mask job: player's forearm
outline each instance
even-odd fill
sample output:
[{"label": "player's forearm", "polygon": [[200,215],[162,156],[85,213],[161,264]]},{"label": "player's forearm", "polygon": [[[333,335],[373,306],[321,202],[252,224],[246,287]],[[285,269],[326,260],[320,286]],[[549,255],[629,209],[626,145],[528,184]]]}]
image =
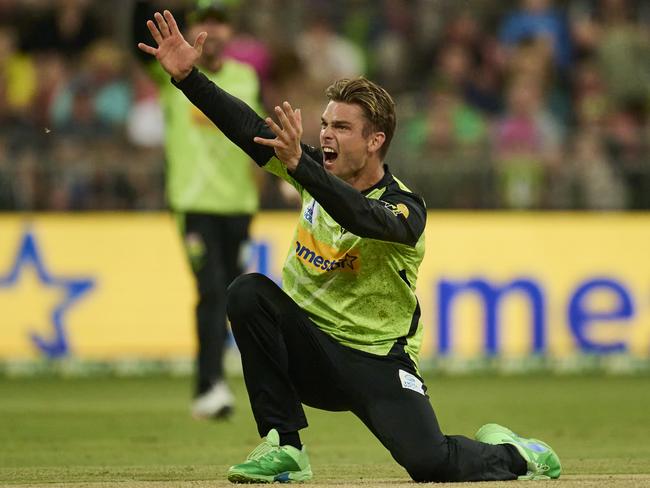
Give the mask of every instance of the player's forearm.
[{"label": "player's forearm", "polygon": [[188,76],[179,82],[172,81],[196,107],[200,109],[231,141],[243,150],[260,166],[264,165],[274,154],[273,150],[252,142],[255,136],[270,138],[274,137],[273,133],[267,128],[264,120],[259,117],[256,112],[245,103],[229,94],[217,86],[198,70],[194,68]]},{"label": "player's forearm", "polygon": [[316,200],[334,220],[346,230],[358,236],[399,243],[413,245],[417,242],[419,235],[415,235],[402,216],[398,216],[391,212],[382,201],[368,198],[350,185],[339,178],[329,173],[311,157],[304,150],[298,166],[291,174]]}]

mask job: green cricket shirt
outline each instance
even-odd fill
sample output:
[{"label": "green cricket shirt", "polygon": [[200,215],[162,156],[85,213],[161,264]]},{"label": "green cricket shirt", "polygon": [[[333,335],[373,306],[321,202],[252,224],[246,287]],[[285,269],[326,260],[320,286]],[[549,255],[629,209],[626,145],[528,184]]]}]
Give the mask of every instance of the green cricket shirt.
[{"label": "green cricket shirt", "polygon": [[[424,225],[426,213],[422,202],[385,168],[385,176],[373,187],[359,194],[359,202],[353,202],[359,214],[356,218],[350,215],[350,196],[337,192],[334,187],[326,188],[326,192],[340,199],[326,199],[331,213],[348,213],[347,227],[341,225],[307,189],[298,179],[313,187],[312,176],[306,173],[325,171],[309,154],[319,153],[305,146],[305,155],[294,174],[289,174],[278,158],[273,158],[263,167],[294,185],[302,197],[301,213],[283,269],[283,288],[320,328],[344,345],[378,355],[386,355],[396,340],[405,338],[408,354],[416,360],[421,341],[420,309],[415,293],[418,268],[424,256]],[[399,231],[392,227],[413,225],[405,242],[387,239],[398,238]],[[366,237],[375,233],[377,238]]]},{"label": "green cricket shirt", "polygon": [[[173,211],[224,214],[252,214],[258,209],[258,193],[249,156],[234,144],[196,107],[190,103],[182,93],[173,86],[159,64],[152,65],[153,77],[159,82],[161,103],[164,111],[165,127],[165,144],[167,160],[166,183],[168,201]],[[262,113],[259,101],[259,82],[254,70],[248,65],[232,60],[225,60],[222,67],[218,72],[206,74],[207,78],[247,103],[255,112]]]}]

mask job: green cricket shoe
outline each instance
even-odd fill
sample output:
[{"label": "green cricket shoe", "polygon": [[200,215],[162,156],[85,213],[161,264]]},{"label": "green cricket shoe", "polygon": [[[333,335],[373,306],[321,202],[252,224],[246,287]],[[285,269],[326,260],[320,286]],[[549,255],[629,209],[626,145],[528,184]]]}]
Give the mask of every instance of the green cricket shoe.
[{"label": "green cricket shoe", "polygon": [[495,445],[500,444],[510,444],[515,447],[527,463],[528,471],[526,475],[519,476],[519,480],[530,480],[553,479],[559,478],[561,471],[561,464],[559,458],[552,448],[547,444],[537,439],[528,439],[519,436],[507,428],[497,424],[491,424],[483,425],[475,434],[475,439],[482,442]]},{"label": "green cricket shoe", "polygon": [[263,442],[250,453],[245,462],[231,466],[228,471],[228,480],[234,483],[243,483],[302,482],[312,478],[312,473],[305,445],[301,451],[292,446],[279,446],[279,434],[276,429],[271,429]]}]

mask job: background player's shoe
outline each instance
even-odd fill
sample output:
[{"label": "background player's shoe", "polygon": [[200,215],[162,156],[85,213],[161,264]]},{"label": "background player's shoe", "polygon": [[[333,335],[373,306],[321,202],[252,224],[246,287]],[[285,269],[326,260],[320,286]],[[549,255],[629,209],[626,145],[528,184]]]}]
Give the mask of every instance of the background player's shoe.
[{"label": "background player's shoe", "polygon": [[309,460],[304,444],[301,451],[292,446],[279,446],[279,433],[272,428],[263,442],[254,449],[243,463],[231,466],[228,472],[228,480],[234,483],[263,483],[305,481],[313,478]]},{"label": "background player's shoe", "polygon": [[486,424],[479,429],[475,435],[475,439],[482,442],[495,445],[498,444],[510,444],[514,446],[527,463],[528,470],[527,474],[519,477],[520,480],[530,480],[555,478],[559,478],[561,471],[561,464],[558,456],[549,445],[537,439],[532,439],[522,438],[507,428],[497,424]]},{"label": "background player's shoe", "polygon": [[213,385],[211,389],[200,395],[195,398],[191,406],[191,413],[194,418],[199,419],[222,419],[227,417],[232,413],[234,404],[234,397],[227,385],[224,381],[219,381]]}]

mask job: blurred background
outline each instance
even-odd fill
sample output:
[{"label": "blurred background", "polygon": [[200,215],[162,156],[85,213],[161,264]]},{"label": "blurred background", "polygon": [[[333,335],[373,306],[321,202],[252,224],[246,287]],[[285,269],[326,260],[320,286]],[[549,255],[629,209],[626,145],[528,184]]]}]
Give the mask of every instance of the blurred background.
[{"label": "blurred background", "polygon": [[[364,75],[382,84],[395,96],[399,112],[398,132],[387,159],[393,170],[427,201],[429,209],[649,210],[650,206],[650,3],[636,0],[518,0],[507,1],[455,0],[239,0],[235,3],[237,35],[227,55],[253,64],[263,82],[263,103],[267,110],[286,98],[307,113],[305,141],[317,144],[324,88],[337,77]],[[165,209],[164,185],[163,117],[158,106],[156,87],[133,56],[131,37],[132,0],[0,0],[0,210],[55,211],[123,210],[146,211]],[[273,180],[265,177],[261,208],[292,207],[278,193]],[[175,12],[181,20],[194,1],[166,0],[158,4]]]},{"label": "blurred background", "polygon": [[[306,143],[317,144],[325,88],[336,78],[364,75],[386,86],[397,102],[398,128],[386,160],[394,173],[427,201],[427,252],[417,284],[425,330],[423,359],[462,358],[469,364],[501,356],[507,368],[512,359],[523,368],[559,360],[569,369],[606,358],[613,370],[650,370],[650,10],[650,2],[638,0],[386,0],[231,0],[237,34],[227,48],[227,55],[252,65],[261,80],[263,105],[268,113],[284,99],[302,108]],[[133,23],[136,0],[0,0],[0,326],[0,369],[6,361],[69,357],[90,360],[190,358],[194,342],[191,313],[196,297],[165,197],[164,123],[157,88],[137,58],[133,35],[145,26]],[[260,171],[262,212],[255,217],[247,267],[278,279],[296,219],[296,200],[273,178]],[[182,24],[196,0],[153,0],[154,5],[172,10]]]}]

